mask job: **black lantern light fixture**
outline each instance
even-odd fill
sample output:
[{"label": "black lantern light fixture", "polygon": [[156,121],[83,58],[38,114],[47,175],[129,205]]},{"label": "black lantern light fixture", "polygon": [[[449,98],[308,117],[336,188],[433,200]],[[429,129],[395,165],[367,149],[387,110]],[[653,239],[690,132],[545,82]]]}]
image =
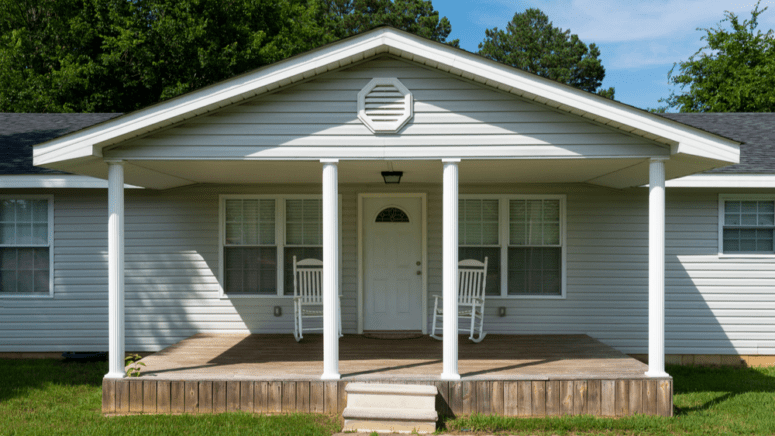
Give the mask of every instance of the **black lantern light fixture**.
[{"label": "black lantern light fixture", "polygon": [[403,173],[402,171],[382,171],[381,174],[384,180],[385,184],[399,184],[402,177]]}]

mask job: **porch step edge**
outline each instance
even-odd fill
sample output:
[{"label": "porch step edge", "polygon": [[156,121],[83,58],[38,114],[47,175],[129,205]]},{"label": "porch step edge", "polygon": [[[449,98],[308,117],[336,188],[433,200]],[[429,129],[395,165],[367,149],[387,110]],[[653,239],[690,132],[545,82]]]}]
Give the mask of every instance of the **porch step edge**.
[{"label": "porch step edge", "polygon": [[434,410],[398,409],[382,409],[355,407],[348,407],[344,409],[342,416],[346,419],[374,419],[400,421],[429,421],[436,422],[438,419],[438,413]]},{"label": "porch step edge", "polygon": [[347,384],[345,389],[348,394],[395,394],[417,396],[435,396],[438,392],[437,386],[427,385],[409,385],[387,384],[379,384],[352,382]]}]

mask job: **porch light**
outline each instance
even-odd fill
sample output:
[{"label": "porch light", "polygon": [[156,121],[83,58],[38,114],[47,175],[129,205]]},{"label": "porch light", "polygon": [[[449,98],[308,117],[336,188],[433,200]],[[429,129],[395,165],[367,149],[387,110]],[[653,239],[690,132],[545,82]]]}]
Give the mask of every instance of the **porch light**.
[{"label": "porch light", "polygon": [[403,173],[402,171],[382,171],[381,174],[384,180],[385,184],[399,184],[402,177]]}]

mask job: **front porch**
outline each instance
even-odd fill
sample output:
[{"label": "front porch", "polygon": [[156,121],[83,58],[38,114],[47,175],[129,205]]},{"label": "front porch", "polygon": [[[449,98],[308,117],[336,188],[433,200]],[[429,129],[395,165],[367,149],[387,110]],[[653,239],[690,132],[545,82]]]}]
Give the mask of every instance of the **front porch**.
[{"label": "front porch", "polygon": [[339,340],[340,381],[319,381],[323,362],[323,335],[310,335],[297,344],[291,335],[197,334],[142,360],[146,364],[140,377],[118,380],[106,378],[103,383],[103,412],[109,414],[146,413],[216,413],[228,411],[245,411],[259,413],[283,413],[294,412],[341,413],[346,404],[345,386],[352,381],[364,382],[435,385],[439,391],[436,408],[440,415],[457,416],[478,413],[511,416],[548,416],[572,414],[588,414],[600,416],[625,416],[635,414],[672,416],[672,378],[646,377],[646,365],[586,335],[490,335],[479,345],[460,337],[458,355],[460,381],[441,380],[443,344],[426,336],[415,339],[390,340],[372,339],[357,335],[346,335]]}]

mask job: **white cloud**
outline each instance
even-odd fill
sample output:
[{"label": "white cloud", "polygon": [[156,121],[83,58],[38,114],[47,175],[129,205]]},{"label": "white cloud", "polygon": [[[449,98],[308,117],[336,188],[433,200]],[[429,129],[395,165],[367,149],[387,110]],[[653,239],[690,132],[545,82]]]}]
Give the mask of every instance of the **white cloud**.
[{"label": "white cloud", "polygon": [[[530,3],[545,12],[556,25],[577,34],[585,41],[590,41],[598,44],[650,40],[695,35],[698,40],[702,33],[697,31],[697,27],[713,27],[724,17],[724,13],[727,9],[744,19],[750,17],[750,11],[755,7],[756,1],[731,2],[722,0],[692,0],[674,1],[658,0],[642,2],[633,1],[625,2],[614,0],[569,0],[558,2],[539,0]],[[761,16],[761,27],[768,27],[775,22],[775,8]],[[775,5],[775,1],[762,2],[762,8],[770,4]]]}]

